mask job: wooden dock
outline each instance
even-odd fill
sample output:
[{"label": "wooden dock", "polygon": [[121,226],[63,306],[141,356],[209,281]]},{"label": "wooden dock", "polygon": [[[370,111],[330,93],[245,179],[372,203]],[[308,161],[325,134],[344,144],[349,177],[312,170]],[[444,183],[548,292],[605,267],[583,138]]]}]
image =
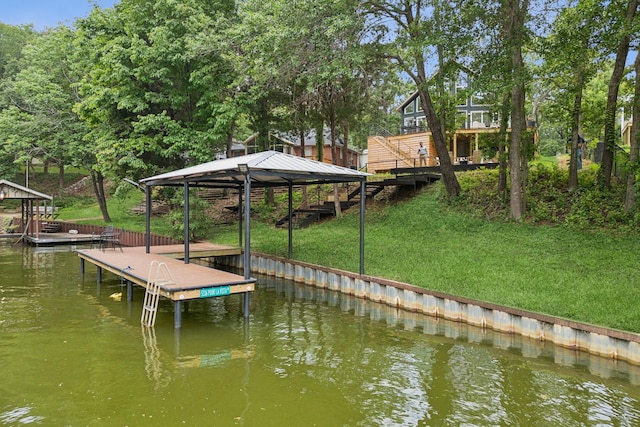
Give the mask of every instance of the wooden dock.
[{"label": "wooden dock", "polygon": [[[152,280],[150,268],[153,261],[165,263],[173,279],[172,283],[160,285],[160,295],[174,302],[174,327],[181,328],[181,304],[196,299],[209,298],[241,293],[245,293],[245,315],[248,315],[248,296],[255,288],[255,278],[246,279],[242,276],[196,264],[186,264],[179,259],[184,257],[184,247],[180,245],[168,245],[164,246],[152,246],[148,255],[143,247],[131,247],[77,250],[81,262],[81,271],[85,272],[85,261],[98,267],[98,281],[101,282],[103,269],[124,279],[127,284],[127,298],[132,301],[132,283],[146,288],[148,281]],[[190,244],[190,259],[225,255],[240,254],[241,250],[237,247],[202,243]]]},{"label": "wooden dock", "polygon": [[[60,232],[50,233],[41,232],[36,235],[26,234],[24,236],[24,240],[29,243],[37,246],[42,245],[67,244],[99,244],[99,236],[88,234],[76,234]],[[11,236],[18,238],[22,235],[16,233]]]}]

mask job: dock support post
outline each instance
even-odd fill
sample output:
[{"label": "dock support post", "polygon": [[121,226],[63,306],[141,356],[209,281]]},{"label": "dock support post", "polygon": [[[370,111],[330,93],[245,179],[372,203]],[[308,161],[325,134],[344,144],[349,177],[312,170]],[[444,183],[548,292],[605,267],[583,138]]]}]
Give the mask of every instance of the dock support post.
[{"label": "dock support post", "polygon": [[127,291],[127,300],[129,301],[133,301],[133,289],[132,282],[128,280],[126,281]]},{"label": "dock support post", "polygon": [[97,269],[97,283],[100,284],[101,284],[102,280],[102,267],[98,266]]},{"label": "dock support post", "polygon": [[365,230],[365,226],[364,222],[365,218],[366,192],[366,181],[362,180],[360,186],[360,249],[360,266],[359,271],[360,275],[364,275],[365,270],[364,265],[364,261],[365,241],[364,236]]},{"label": "dock support post", "polygon": [[80,258],[80,268],[81,274],[83,274],[84,276],[85,270],[85,262],[84,258]]},{"label": "dock support post", "polygon": [[150,186],[146,184],[145,189],[145,208],[146,206],[145,213],[145,253],[150,254],[150,242],[151,238],[150,225],[150,219],[152,211],[151,190]]},{"label": "dock support post", "polygon": [[190,229],[190,221],[189,214],[190,216],[189,203],[189,185],[188,181],[185,181],[184,186],[184,195],[183,193],[184,201],[184,236],[183,234],[184,242],[184,263],[189,265],[190,261],[190,237],[189,233]]},{"label": "dock support post", "polygon": [[175,301],[174,304],[174,328],[176,329],[180,329],[181,327],[182,318],[181,305],[181,301]]},{"label": "dock support post", "polygon": [[250,305],[250,294],[249,292],[245,292],[244,295],[244,317],[247,318],[248,318],[250,314],[250,309],[249,311]]}]

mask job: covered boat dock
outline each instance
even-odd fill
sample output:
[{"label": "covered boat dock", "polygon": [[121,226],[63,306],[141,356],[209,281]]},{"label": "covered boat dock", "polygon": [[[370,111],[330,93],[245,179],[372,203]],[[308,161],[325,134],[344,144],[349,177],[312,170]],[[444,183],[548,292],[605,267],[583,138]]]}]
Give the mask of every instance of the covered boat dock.
[{"label": "covered boat dock", "polygon": [[[160,258],[166,264],[174,278],[170,285],[165,283],[160,286],[160,294],[175,303],[174,324],[176,329],[181,328],[181,303],[198,298],[207,298],[239,293],[244,293],[244,316],[249,317],[249,295],[254,289],[256,279],[250,277],[251,244],[250,233],[250,195],[252,187],[289,187],[289,216],[292,216],[292,191],[294,185],[329,184],[352,182],[360,182],[360,274],[364,274],[364,224],[365,186],[368,173],[273,151],[268,151],[237,157],[218,160],[147,178],[140,181],[146,188],[146,244],[144,248],[121,248],[110,250],[95,249],[78,251],[84,269],[85,260],[99,267],[99,279],[103,268],[130,282],[147,288],[155,280],[149,266]],[[191,187],[236,188],[239,194],[239,244],[234,253],[243,255],[244,276],[233,274],[198,265],[190,265],[191,258],[216,256],[203,249],[200,243],[191,244],[189,232],[189,191]],[[160,254],[166,250],[159,246],[151,247],[151,189],[155,186],[167,186],[182,187],[184,191],[184,247],[172,248],[170,256]],[[292,249],[292,221],[289,221],[289,257]]]}]

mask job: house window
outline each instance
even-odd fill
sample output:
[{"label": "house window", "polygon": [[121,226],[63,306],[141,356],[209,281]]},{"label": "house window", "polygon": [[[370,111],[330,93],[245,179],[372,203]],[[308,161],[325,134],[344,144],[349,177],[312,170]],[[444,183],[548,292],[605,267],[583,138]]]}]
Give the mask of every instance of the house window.
[{"label": "house window", "polygon": [[414,113],[415,109],[414,108],[414,101],[412,101],[405,107],[404,112],[405,114],[409,114]]},{"label": "house window", "polygon": [[304,149],[304,157],[311,158],[313,155],[313,147],[309,146],[305,146]]},{"label": "house window", "polygon": [[471,127],[476,128],[489,127],[491,123],[491,114],[487,111],[480,111],[476,112],[471,112]]},{"label": "house window", "polygon": [[490,101],[487,94],[482,92],[475,92],[471,98],[471,101],[472,105],[486,105],[490,104]]},{"label": "house window", "polygon": [[420,129],[421,131],[426,130],[427,126],[426,122],[426,118],[425,116],[421,116],[416,118],[416,127]]},{"label": "house window", "polygon": [[416,105],[416,111],[423,111],[422,108],[420,97],[418,96],[415,101]]},{"label": "house window", "polygon": [[468,116],[466,111],[460,111],[456,113],[456,128],[462,129],[466,129],[469,127],[467,121]]}]

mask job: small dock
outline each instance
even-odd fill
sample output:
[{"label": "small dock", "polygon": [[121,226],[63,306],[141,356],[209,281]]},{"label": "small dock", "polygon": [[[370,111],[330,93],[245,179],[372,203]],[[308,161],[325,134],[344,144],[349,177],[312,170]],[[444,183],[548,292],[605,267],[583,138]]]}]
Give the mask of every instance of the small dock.
[{"label": "small dock", "polygon": [[[99,236],[88,234],[56,232],[50,233],[41,232],[36,235],[25,234],[23,238],[26,242],[37,246],[42,245],[67,244],[100,244]],[[12,237],[20,238],[21,234],[13,234]]]},{"label": "small dock", "polygon": [[[173,283],[160,285],[160,295],[174,302],[174,328],[181,328],[181,305],[191,300],[216,297],[242,293],[245,293],[245,315],[248,315],[248,293],[255,290],[255,278],[246,279],[242,276],[196,264],[186,264],[179,259],[184,258],[184,249],[182,245],[151,246],[150,253],[146,253],[145,247],[130,247],[99,249],[86,249],[77,251],[81,261],[81,270],[84,274],[86,261],[98,267],[98,282],[101,282],[103,269],[124,279],[127,284],[127,298],[130,302],[133,298],[132,287],[133,283],[146,288],[150,280],[150,267],[153,261],[165,263],[173,278]],[[237,247],[202,243],[190,244],[190,259],[239,254],[241,250]]]}]

